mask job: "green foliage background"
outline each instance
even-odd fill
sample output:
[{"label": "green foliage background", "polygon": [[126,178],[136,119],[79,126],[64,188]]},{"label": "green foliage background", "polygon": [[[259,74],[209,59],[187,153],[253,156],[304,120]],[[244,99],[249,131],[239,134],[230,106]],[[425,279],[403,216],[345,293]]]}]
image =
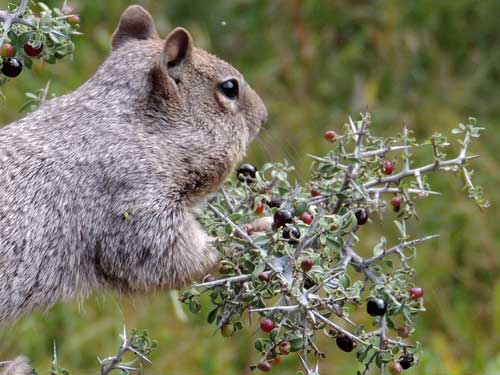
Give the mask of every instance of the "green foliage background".
[{"label": "green foliage background", "polygon": [[[420,365],[408,374],[500,374],[500,258],[498,251],[500,228],[497,205],[500,195],[499,131],[500,109],[500,2],[493,0],[382,0],[374,1],[324,0],[254,1],[253,0],[135,1],[152,11],[161,35],[166,35],[173,26],[181,25],[191,30],[196,44],[229,61],[240,70],[268,105],[270,121],[250,150],[248,159],[259,165],[266,161],[289,160],[298,167],[297,178],[307,180],[309,160],[305,153],[323,154],[329,146],[321,136],[326,129],[339,129],[349,115],[366,109],[370,110],[381,134],[389,135],[400,130],[404,120],[420,140],[436,131],[445,132],[470,116],[475,116],[486,129],[486,135],[471,151],[482,155],[475,163],[476,182],[483,185],[493,207],[483,213],[465,198],[460,179],[441,177],[431,179],[444,196],[429,198],[419,204],[420,221],[412,224],[414,233],[440,233],[441,239],[421,245],[416,265],[419,284],[425,288],[427,312],[420,317],[414,337],[423,343],[424,349]],[[39,373],[48,373],[53,339],[57,341],[60,364],[78,374],[97,373],[96,355],[103,357],[117,351],[117,336],[125,323],[128,327],[147,328],[159,342],[159,350],[151,357],[154,363],[147,371],[152,374],[249,374],[248,365],[255,361],[252,336],[256,325],[230,340],[220,337],[205,321],[206,312],[201,318],[190,315],[187,324],[176,318],[169,294],[133,298],[97,293],[86,301],[58,305],[47,313],[38,312],[0,330],[0,358],[7,359],[22,353],[32,358]],[[109,52],[110,37],[121,13],[132,1],[81,1],[72,2],[80,12],[84,36],[76,38],[76,52],[73,60],[46,67],[43,73],[26,72],[2,88],[8,100],[0,104],[0,124],[6,124],[22,116],[18,110],[25,101],[24,92],[42,88],[50,78],[52,92],[61,95],[78,87],[93,73]],[[323,362],[324,374],[355,373],[355,356],[337,351],[333,342],[323,340],[322,344],[328,356]],[[370,248],[387,226],[376,221],[364,235],[366,249]],[[299,369],[298,361],[290,355],[273,374],[289,374]],[[7,0],[1,0],[0,9],[6,9]],[[47,1],[50,6],[61,5],[59,1]]]}]

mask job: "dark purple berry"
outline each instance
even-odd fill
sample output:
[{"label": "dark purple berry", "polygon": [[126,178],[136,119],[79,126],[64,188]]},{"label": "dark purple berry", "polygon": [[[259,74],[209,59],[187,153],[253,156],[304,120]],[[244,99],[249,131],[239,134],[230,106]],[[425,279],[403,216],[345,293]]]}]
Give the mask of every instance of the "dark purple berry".
[{"label": "dark purple berry", "polygon": [[374,316],[381,316],[385,314],[387,310],[387,303],[381,298],[370,298],[367,304],[367,311],[369,315]]},{"label": "dark purple berry", "polygon": [[21,62],[17,59],[12,57],[10,57],[3,60],[1,71],[5,76],[12,78],[16,77],[21,73],[23,66]]},{"label": "dark purple berry", "polygon": [[283,227],[287,224],[291,223],[293,220],[293,215],[289,210],[283,209],[279,209],[274,215],[273,220],[273,224],[275,228]]},{"label": "dark purple berry", "polygon": [[295,226],[288,226],[283,229],[283,238],[288,239],[291,241],[295,241],[299,239],[301,234],[300,235],[300,230]]},{"label": "dark purple berry", "polygon": [[364,208],[358,208],[357,210],[356,208],[355,215],[357,220],[357,224],[360,225],[365,225],[368,219],[368,211]]},{"label": "dark purple berry", "polygon": [[282,199],[278,196],[272,196],[270,200],[267,203],[269,207],[274,208],[278,208],[280,207],[282,203]]},{"label": "dark purple berry", "polygon": [[315,286],[316,284],[311,278],[307,277],[304,280],[304,285],[303,283],[304,289],[308,290]]},{"label": "dark purple berry", "polygon": [[354,341],[350,338],[342,334],[340,334],[336,339],[336,343],[339,348],[343,351],[347,352],[351,352],[356,346],[356,342]]},{"label": "dark purple berry", "polygon": [[243,182],[251,182],[255,180],[256,176],[257,168],[253,165],[249,163],[244,163],[246,164],[242,164],[237,170],[236,173],[239,180]]},{"label": "dark purple berry", "polygon": [[412,355],[411,354],[407,354],[400,358],[399,363],[404,370],[405,370],[411,367],[414,361],[414,359]]}]

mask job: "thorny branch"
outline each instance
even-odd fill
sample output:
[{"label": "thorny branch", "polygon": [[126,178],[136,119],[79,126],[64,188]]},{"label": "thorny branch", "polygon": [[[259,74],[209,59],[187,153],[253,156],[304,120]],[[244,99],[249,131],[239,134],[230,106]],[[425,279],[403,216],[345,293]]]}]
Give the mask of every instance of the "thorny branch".
[{"label": "thorny branch", "polygon": [[[264,274],[275,277],[280,281],[280,293],[286,297],[279,300],[277,305],[269,307],[249,308],[249,313],[272,314],[289,317],[295,327],[301,330],[303,343],[311,341],[311,348],[315,347],[309,336],[310,329],[315,330],[323,326],[329,327],[336,335],[343,335],[360,344],[369,345],[368,338],[378,337],[378,346],[374,346],[370,355],[365,363],[364,374],[368,371],[370,364],[384,352],[395,346],[405,349],[415,346],[389,337],[387,331],[388,322],[385,315],[378,320],[379,328],[372,331],[358,330],[354,333],[335,322],[335,316],[357,327],[348,317],[343,315],[338,309],[347,298],[342,296],[334,298],[330,296],[325,297],[320,294],[323,287],[336,288],[339,276],[346,273],[349,266],[364,275],[365,279],[362,283],[362,291],[368,283],[379,287],[396,308],[403,308],[404,302],[387,284],[387,278],[373,267],[392,255],[398,255],[405,264],[412,257],[405,255],[405,249],[413,249],[418,244],[439,237],[435,235],[430,235],[415,239],[409,239],[406,233],[406,223],[403,217],[400,242],[369,257],[363,257],[355,250],[356,244],[359,240],[356,234],[358,226],[353,227],[340,252],[340,257],[336,265],[325,278],[309,289],[304,287],[299,291],[293,288],[291,278],[296,277],[295,264],[302,252],[310,248],[314,248],[323,230],[318,223],[325,214],[332,216],[339,215],[349,204],[346,200],[346,194],[359,193],[363,200],[378,207],[380,195],[385,193],[400,194],[406,198],[411,194],[424,196],[441,194],[431,190],[424,184],[423,175],[435,170],[452,171],[462,170],[466,184],[470,189],[474,188],[469,173],[465,167],[466,162],[476,157],[467,155],[471,134],[469,130],[464,131],[465,135],[459,155],[453,159],[443,160],[437,158],[430,164],[414,168],[410,166],[410,149],[409,134],[406,124],[403,129],[403,145],[389,146],[385,145],[377,149],[364,149],[363,143],[369,123],[369,114],[356,123],[349,117],[349,131],[348,135],[354,139],[354,151],[343,155],[345,159],[352,158],[351,164],[343,162],[336,156],[322,157],[310,156],[319,162],[332,165],[344,174],[338,190],[330,196],[312,197],[308,203],[316,206],[317,212],[314,219],[289,255],[278,259],[267,257],[268,249],[257,244],[243,228],[212,204],[208,202],[207,207],[219,219],[232,228],[237,237],[259,252],[265,261],[266,266]],[[404,161],[402,170],[394,175],[382,176],[360,183],[358,179],[365,166],[365,158],[383,158],[388,152],[402,152]],[[255,272],[222,278],[218,280],[195,284],[194,288],[213,288],[234,285],[236,290],[240,284],[251,283],[257,279]],[[299,360],[307,374],[319,374],[318,362],[314,368],[309,365],[307,351],[298,351]],[[242,207],[236,209],[228,193],[224,189],[222,196],[232,215]],[[295,187],[283,207],[288,209],[301,190]],[[413,176],[418,187],[399,184],[405,179]],[[243,287],[236,295],[239,301],[243,294]],[[434,155],[440,155],[436,150],[437,145],[432,144]],[[227,322],[227,310],[221,314]],[[320,350],[313,350],[317,356]],[[385,362],[381,362],[383,372]],[[332,200],[333,208],[328,206]],[[229,306],[232,312],[235,306]]]},{"label": "thorny branch", "polygon": [[121,370],[128,375],[132,371],[140,371],[140,368],[131,367],[122,363],[124,356],[128,353],[132,353],[136,358],[144,361],[151,364],[151,361],[142,353],[136,349],[133,345],[136,339],[136,334],[132,334],[127,340],[127,334],[125,326],[121,335],[122,343],[119,350],[116,355],[112,356],[102,359],[98,358],[99,363],[101,367],[100,372],[101,375],[106,375],[110,373],[114,370]]},{"label": "thorny branch", "polygon": [[0,39],[0,46],[2,45],[4,40],[7,36],[11,28],[14,23],[18,23],[33,27],[34,25],[28,21],[24,20],[22,16],[26,10],[29,2],[29,0],[22,0],[20,5],[14,13],[10,13],[5,11],[0,11],[0,18],[3,22],[3,33]]}]

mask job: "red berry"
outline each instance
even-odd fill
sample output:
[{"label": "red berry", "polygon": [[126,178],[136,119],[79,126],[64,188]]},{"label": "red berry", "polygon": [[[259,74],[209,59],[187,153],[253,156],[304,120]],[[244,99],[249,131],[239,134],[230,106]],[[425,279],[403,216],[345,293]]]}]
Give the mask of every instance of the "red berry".
[{"label": "red berry", "polygon": [[261,281],[265,282],[269,282],[271,279],[271,277],[269,273],[261,273],[258,275],[258,279]]},{"label": "red berry", "polygon": [[283,355],[287,355],[289,354],[291,349],[291,345],[289,341],[281,341],[279,344],[278,349],[280,354]]},{"label": "red berry", "polygon": [[258,363],[257,366],[258,369],[264,372],[268,372],[270,371],[272,367],[270,363],[265,361],[262,361]]},{"label": "red berry", "polygon": [[389,175],[391,175],[392,174],[394,170],[394,166],[393,162],[389,161],[384,161],[382,169],[384,174]]},{"label": "red berry", "polygon": [[264,209],[265,207],[263,202],[259,202],[256,207],[255,212],[257,215],[261,215],[264,211]]},{"label": "red berry", "polygon": [[307,259],[302,260],[301,265],[301,269],[306,272],[312,269],[313,265],[313,263],[311,259],[307,258]]},{"label": "red berry", "polygon": [[41,42],[38,46],[34,46],[28,43],[29,44],[25,44],[24,47],[23,47],[26,54],[31,57],[35,57],[39,55],[42,51],[43,49],[43,45]]},{"label": "red berry", "polygon": [[313,221],[314,217],[306,211],[299,216],[299,219],[303,221],[305,224],[310,225]]},{"label": "red berry", "polygon": [[327,141],[332,142],[337,138],[337,136],[336,132],[332,130],[329,130],[324,133],[324,137]]},{"label": "red berry", "polygon": [[392,375],[396,375],[400,374],[403,370],[403,369],[399,362],[391,362],[389,365],[389,370]]},{"label": "red berry", "polygon": [[9,43],[4,43],[0,49],[0,56],[5,57],[11,57],[15,55],[15,48]]},{"label": "red berry", "polygon": [[80,24],[80,17],[77,15],[71,15],[66,18],[67,22],[71,25],[76,25]]},{"label": "red berry", "polygon": [[390,202],[393,208],[398,208],[400,207],[402,202],[402,198],[398,196],[393,196]]},{"label": "red berry", "polygon": [[261,330],[267,333],[271,332],[276,326],[275,322],[270,318],[263,318],[260,322],[260,326]]},{"label": "red berry", "polygon": [[273,358],[271,363],[273,367],[274,366],[279,366],[281,362],[281,360],[280,356],[277,356]]},{"label": "red berry", "polygon": [[321,196],[321,192],[319,190],[318,191],[316,187],[312,187],[310,191],[311,195],[311,196],[316,197]]},{"label": "red berry", "polygon": [[413,300],[415,300],[419,299],[423,297],[424,293],[423,289],[418,287],[414,287],[416,288],[412,288],[409,290],[410,296]]},{"label": "red berry", "polygon": [[402,338],[407,338],[410,334],[410,328],[407,326],[403,326],[399,328],[398,329],[398,335]]}]

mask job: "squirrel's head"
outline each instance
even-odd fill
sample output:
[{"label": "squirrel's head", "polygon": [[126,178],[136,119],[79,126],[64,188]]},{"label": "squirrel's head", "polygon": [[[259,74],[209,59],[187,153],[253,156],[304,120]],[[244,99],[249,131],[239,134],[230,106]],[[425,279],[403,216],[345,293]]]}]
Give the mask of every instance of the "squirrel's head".
[{"label": "squirrel's head", "polygon": [[200,134],[200,142],[210,135],[231,146],[238,156],[242,156],[246,147],[255,136],[267,119],[267,111],[264,103],[236,69],[226,62],[194,46],[189,32],[182,28],[175,28],[164,40],[158,37],[151,15],[142,7],[135,5],[128,8],[123,14],[112,40],[113,54],[133,54],[135,49],[154,49],[152,56],[154,60],[151,72],[152,88],[154,94],[169,110],[169,116],[175,118],[175,122],[181,123],[190,128],[192,132]]}]

